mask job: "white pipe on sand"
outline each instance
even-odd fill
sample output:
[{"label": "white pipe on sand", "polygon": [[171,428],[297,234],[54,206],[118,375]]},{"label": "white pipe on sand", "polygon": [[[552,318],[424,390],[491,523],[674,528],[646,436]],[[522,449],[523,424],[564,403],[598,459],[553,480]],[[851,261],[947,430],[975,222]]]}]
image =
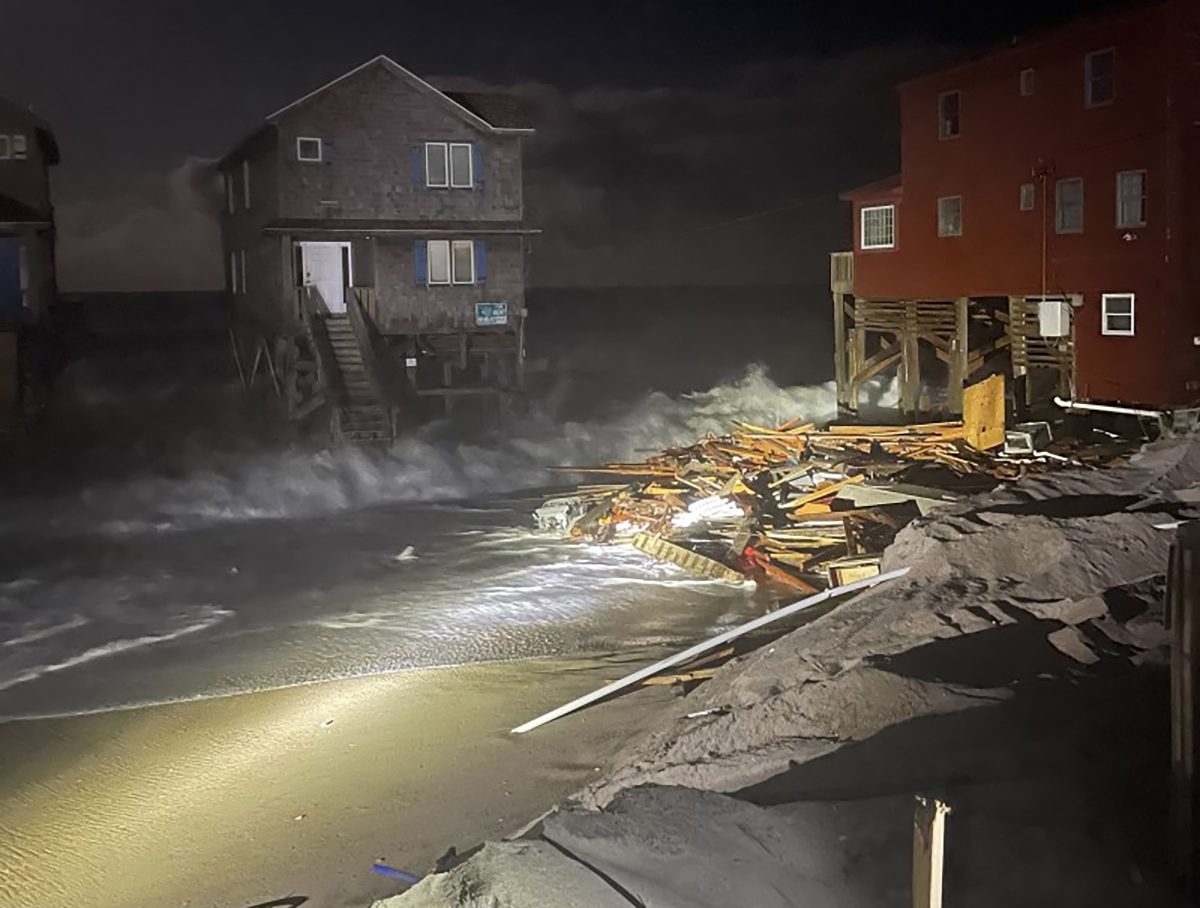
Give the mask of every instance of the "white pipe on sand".
[{"label": "white pipe on sand", "polygon": [[635,672],[553,710],[513,729],[511,733],[522,734],[570,713],[670,667],[686,662],[701,654],[722,644],[821,602],[898,578],[909,572],[909,568],[905,567],[830,589],[798,601],[706,640],[684,651]]},{"label": "white pipe on sand", "polygon": [[1053,401],[1063,409],[1076,409],[1081,410],[1160,419],[1165,415],[1163,411],[1132,408],[1111,405],[1086,403],[1074,401],[1055,396]]}]

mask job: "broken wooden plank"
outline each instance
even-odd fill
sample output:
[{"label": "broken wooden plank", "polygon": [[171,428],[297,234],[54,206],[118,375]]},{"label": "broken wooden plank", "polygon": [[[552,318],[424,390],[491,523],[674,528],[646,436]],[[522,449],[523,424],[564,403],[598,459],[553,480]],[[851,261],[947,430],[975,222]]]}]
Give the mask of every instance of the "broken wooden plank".
[{"label": "broken wooden plank", "polygon": [[726,565],[651,533],[639,533],[632,541],[633,546],[644,553],[658,560],[672,564],[698,577],[737,583],[745,582],[746,578],[741,574]]},{"label": "broken wooden plank", "polygon": [[896,579],[908,573],[909,568],[905,567],[866,580],[827,590],[795,602],[701,642],[683,651],[630,674],[512,729],[512,733],[523,734],[633,685],[646,678],[683,663],[746,634],[821,603]]}]

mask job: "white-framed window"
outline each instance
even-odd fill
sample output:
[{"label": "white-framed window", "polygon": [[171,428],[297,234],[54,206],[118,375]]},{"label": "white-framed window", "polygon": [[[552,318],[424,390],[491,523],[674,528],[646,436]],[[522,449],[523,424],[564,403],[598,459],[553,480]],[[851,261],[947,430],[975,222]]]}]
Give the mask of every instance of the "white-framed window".
[{"label": "white-framed window", "polygon": [[895,244],[895,205],[890,205],[863,207],[860,214],[861,222],[860,245],[861,249],[882,249],[893,248]]},{"label": "white-framed window", "polygon": [[1091,108],[1111,104],[1115,97],[1115,52],[1113,47],[1088,53],[1085,58],[1085,106]]},{"label": "white-framed window", "polygon": [[427,244],[427,284],[432,285],[470,285],[476,282],[474,241],[468,240],[429,240]]},{"label": "white-framed window", "polygon": [[322,139],[318,137],[297,137],[296,142],[296,156],[298,161],[307,162],[321,162],[323,157],[323,146]]},{"label": "white-framed window", "polygon": [[472,147],[470,143],[449,143],[450,175],[450,187],[455,188],[473,188],[474,184],[473,161]]},{"label": "white-framed window", "polygon": [[1084,232],[1084,182],[1082,178],[1070,178],[1056,181],[1056,234],[1079,234]]},{"label": "white-framed window", "polygon": [[232,214],[235,210],[234,180],[231,173],[226,170],[223,174],[224,178],[226,198],[227,211]]},{"label": "white-framed window", "polygon": [[448,143],[428,142],[425,144],[426,186],[436,188],[449,188],[449,176]]},{"label": "white-framed window", "polygon": [[25,160],[27,157],[27,140],[25,134],[15,134],[11,136],[11,146],[12,158],[15,160]]},{"label": "white-framed window", "polygon": [[0,160],[7,160],[11,158],[11,146],[10,137],[7,135],[0,135]]},{"label": "white-framed window", "polygon": [[246,209],[250,210],[251,204],[250,163],[248,159],[243,159],[242,165],[243,202]]},{"label": "white-framed window", "polygon": [[1102,322],[1101,329],[1103,335],[1124,336],[1134,336],[1134,319],[1135,293],[1107,293],[1102,295]]},{"label": "white-framed window", "polygon": [[943,92],[938,99],[938,134],[940,139],[951,139],[960,135],[960,116],[961,94],[958,90]]},{"label": "white-framed window", "polygon": [[1032,96],[1036,90],[1036,71],[1032,68],[1027,68],[1020,71],[1019,80],[1019,85],[1020,95],[1024,97]]},{"label": "white-framed window", "polygon": [[240,262],[240,292],[244,295],[247,291],[246,250],[242,249],[239,254]]},{"label": "white-framed window", "polygon": [[1117,215],[1116,228],[1129,228],[1144,227],[1146,223],[1147,194],[1146,189],[1146,169],[1118,172],[1117,177],[1116,199]]},{"label": "white-framed window", "polygon": [[471,143],[453,142],[426,142],[425,147],[426,186],[434,188],[473,188],[475,183],[473,149]]},{"label": "white-framed window", "polygon": [[474,244],[472,240],[455,240],[451,242],[452,280],[454,284],[475,284],[475,267]]},{"label": "white-framed window", "polygon": [[429,285],[446,285],[451,284],[450,242],[446,240],[429,240],[427,244],[427,281]]},{"label": "white-framed window", "polygon": [[962,235],[962,196],[950,196],[938,198],[938,224],[937,233],[939,237],[956,237]]},{"label": "white-framed window", "polygon": [[1020,185],[1019,198],[1019,210],[1025,212],[1034,210],[1035,206],[1035,184],[1031,183],[1024,183]]},{"label": "white-framed window", "polygon": [[239,292],[237,253],[231,250],[229,254],[229,270],[230,292],[235,295]]}]

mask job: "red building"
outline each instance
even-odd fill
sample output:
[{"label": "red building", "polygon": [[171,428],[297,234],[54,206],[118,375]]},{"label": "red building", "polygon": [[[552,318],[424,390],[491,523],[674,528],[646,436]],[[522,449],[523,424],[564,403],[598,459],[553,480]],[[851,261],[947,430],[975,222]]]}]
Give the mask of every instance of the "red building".
[{"label": "red building", "polygon": [[[1176,409],[1200,403],[1200,1],[1170,0],[1067,26],[900,85],[902,174],[843,194],[853,205],[855,252],[834,254],[833,268],[839,400],[848,409],[856,409],[859,384],[894,365],[899,367],[902,410],[960,409],[961,386],[979,374],[1004,368],[1023,383],[1028,402],[1058,394],[1086,401]],[[948,392],[942,397],[938,361],[945,364]]]}]

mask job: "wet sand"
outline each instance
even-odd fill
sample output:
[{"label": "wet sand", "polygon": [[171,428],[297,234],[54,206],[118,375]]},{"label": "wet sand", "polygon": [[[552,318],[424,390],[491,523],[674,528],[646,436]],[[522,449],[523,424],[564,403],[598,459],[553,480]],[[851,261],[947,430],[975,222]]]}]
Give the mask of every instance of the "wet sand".
[{"label": "wet sand", "polygon": [[671,694],[652,687],[561,720],[526,736],[511,736],[507,729],[660,656],[656,649],[611,659],[522,661],[414,671],[126,711],[0,725],[0,904],[10,908],[77,906],[244,908],[288,896],[307,896],[306,908],[357,905],[402,890],[402,884],[371,872],[375,860],[422,875],[451,844],[460,848],[514,831],[595,776],[625,740],[642,728]]}]

